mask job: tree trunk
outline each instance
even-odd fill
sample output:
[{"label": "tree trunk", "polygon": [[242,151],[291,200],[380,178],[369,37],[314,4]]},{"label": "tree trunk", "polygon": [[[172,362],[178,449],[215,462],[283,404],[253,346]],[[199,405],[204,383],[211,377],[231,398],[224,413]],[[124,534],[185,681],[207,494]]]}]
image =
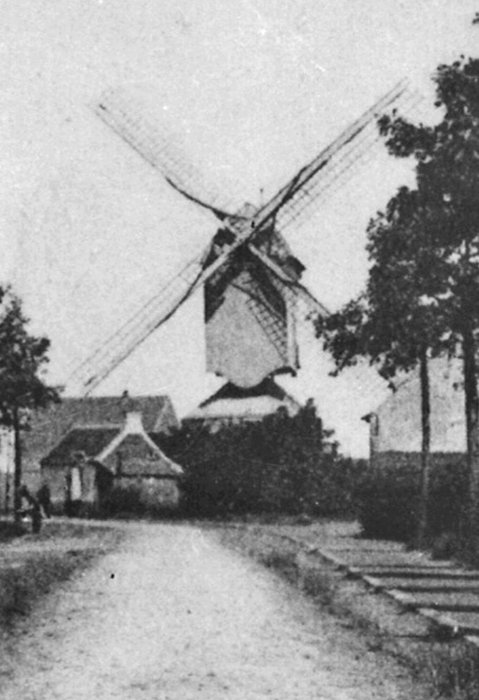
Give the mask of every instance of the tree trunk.
[{"label": "tree trunk", "polygon": [[17,524],[21,521],[20,509],[21,511],[21,498],[20,489],[22,482],[22,459],[21,450],[20,429],[20,425],[18,409],[15,407],[13,415],[14,445],[14,519]]},{"label": "tree trunk", "polygon": [[472,329],[468,326],[463,334],[464,387],[465,395],[466,430],[467,452],[468,486],[468,496],[467,511],[464,519],[463,534],[473,548],[475,539],[479,533],[477,516],[479,512],[479,468],[478,413],[478,397],[476,373],[475,342]]},{"label": "tree trunk", "polygon": [[430,454],[431,431],[430,418],[430,392],[429,373],[427,349],[423,347],[420,358],[421,412],[422,435],[421,458],[421,475],[420,496],[417,539],[419,546],[424,546],[428,532],[429,520],[428,514],[429,508],[430,476],[431,465]]}]

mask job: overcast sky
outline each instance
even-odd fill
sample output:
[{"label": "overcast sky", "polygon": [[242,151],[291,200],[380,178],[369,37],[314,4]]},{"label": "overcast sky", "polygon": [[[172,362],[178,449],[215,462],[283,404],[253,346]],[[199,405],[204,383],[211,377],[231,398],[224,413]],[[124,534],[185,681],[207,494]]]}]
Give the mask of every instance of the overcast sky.
[{"label": "overcast sky", "polygon": [[[186,156],[227,199],[257,203],[270,195],[394,83],[406,75],[427,95],[434,67],[463,53],[474,55],[479,44],[479,27],[471,26],[478,0],[178,0],[48,0],[0,0],[2,27],[0,47],[1,109],[0,239],[3,251],[0,274],[15,284],[36,329],[52,338],[51,379],[62,382],[69,363],[73,366],[123,321],[124,317],[206,243],[215,230],[215,220],[169,189],[160,176],[98,119],[90,108],[105,88],[126,85],[148,97],[158,115],[159,125],[181,142]],[[412,181],[407,167],[382,155],[363,168],[358,177],[329,198],[305,226],[290,234],[289,243],[307,266],[306,280],[319,299],[333,310],[357,293],[366,280],[365,229],[368,221],[402,182]],[[201,294],[197,294],[184,308],[111,376],[98,392],[170,393],[180,414],[192,409],[219,381],[205,375]],[[313,394],[327,423],[335,429],[346,450],[363,453],[368,443],[359,418],[379,401],[385,390],[372,373],[356,373],[335,381],[327,376],[327,363],[306,328],[302,345],[303,372],[287,386],[301,400]]]}]

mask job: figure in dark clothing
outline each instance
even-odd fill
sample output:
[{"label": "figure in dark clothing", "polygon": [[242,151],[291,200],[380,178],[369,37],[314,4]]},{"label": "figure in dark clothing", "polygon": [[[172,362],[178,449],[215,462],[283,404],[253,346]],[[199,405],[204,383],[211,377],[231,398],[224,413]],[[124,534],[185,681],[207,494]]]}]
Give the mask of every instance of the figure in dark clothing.
[{"label": "figure in dark clothing", "polygon": [[49,520],[51,516],[51,493],[48,484],[43,483],[37,492],[37,499],[43,511],[44,516]]},{"label": "figure in dark clothing", "polygon": [[22,514],[26,514],[30,515],[32,522],[32,532],[35,534],[39,533],[41,529],[42,517],[41,509],[39,501],[31,494],[26,485],[21,485],[19,493],[22,501],[25,500],[28,504],[27,508],[22,508]]}]

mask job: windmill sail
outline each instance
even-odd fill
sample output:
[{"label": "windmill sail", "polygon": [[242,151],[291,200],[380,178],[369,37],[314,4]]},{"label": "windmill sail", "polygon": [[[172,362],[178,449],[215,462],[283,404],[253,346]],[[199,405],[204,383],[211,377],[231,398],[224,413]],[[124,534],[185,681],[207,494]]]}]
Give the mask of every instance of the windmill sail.
[{"label": "windmill sail", "polygon": [[[230,215],[231,206],[200,178],[191,166],[186,166],[181,154],[171,146],[153,122],[136,111],[132,114],[129,97],[118,91],[106,93],[94,111],[144,158],[162,173],[169,183],[188,198],[212,210],[215,215],[223,221],[223,230],[228,234],[218,247],[217,240],[183,269],[181,273],[170,281],[96,351],[89,356],[71,376],[68,385],[84,393],[89,393],[162,324],[166,322],[193,292],[213,278],[243,244],[249,243],[248,250],[267,268],[274,287],[281,289],[285,301],[291,310],[299,300],[316,313],[324,314],[328,312],[299,282],[298,277],[255,242],[268,230],[273,231],[276,219],[284,213],[286,225],[308,206],[321,190],[341,175],[342,151],[352,153],[357,143],[362,143],[361,153],[366,152],[370,144],[368,133],[377,116],[399,102],[407,94],[407,84],[403,80],[351,125],[313,160],[299,171],[268,203],[258,209],[248,218],[243,215]],[[250,300],[249,307],[277,350],[285,344],[279,339],[281,323],[266,321],[264,310],[268,308],[263,302],[259,311],[257,294],[256,304]],[[288,339],[289,363],[294,354],[294,348]],[[285,332],[291,334],[291,325],[285,320]]]},{"label": "windmill sail", "polygon": [[189,199],[210,210],[221,220],[234,211],[234,205],[216,190],[191,163],[187,162],[181,150],[173,144],[171,135],[167,138],[157,125],[154,116],[150,115],[144,103],[123,89],[107,90],[94,107],[95,113],[143,158],[163,175],[169,184]]},{"label": "windmill sail", "polygon": [[260,226],[266,221],[274,217],[289,203],[293,202],[295,197],[304,198],[307,191],[311,189],[315,178],[321,178],[323,173],[340,150],[346,147],[362,134],[371,123],[375,123],[376,118],[382,113],[396,104],[408,89],[408,84],[407,80],[402,80],[396,86],[380,99],[349,126],[327,147],[320,152],[312,161],[302,168],[298,172],[267,204],[260,208],[253,221],[256,227]]},{"label": "windmill sail", "polygon": [[[375,119],[371,119],[357,136],[331,155],[326,168],[318,171],[303,187],[288,200],[278,213],[277,220],[277,226],[284,233],[292,228],[296,228],[317,209],[332,192],[341,187],[350,179],[369,161],[373,159],[384,146]],[[395,108],[401,108],[401,114],[405,116],[413,114],[417,117],[424,99],[422,95],[407,88],[393,102]],[[379,108],[376,115],[382,113]]]}]

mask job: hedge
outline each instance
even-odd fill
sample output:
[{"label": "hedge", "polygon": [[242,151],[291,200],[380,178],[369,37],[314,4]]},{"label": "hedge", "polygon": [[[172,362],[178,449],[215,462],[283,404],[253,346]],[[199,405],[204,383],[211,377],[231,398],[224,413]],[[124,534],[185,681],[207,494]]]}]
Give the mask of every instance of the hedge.
[{"label": "hedge", "polygon": [[[407,464],[399,460],[388,465],[383,464],[380,469],[371,467],[365,471],[362,483],[358,487],[358,512],[364,535],[370,537],[398,540],[407,542],[413,540],[417,534],[420,492],[420,469],[417,463]],[[448,462],[443,460],[435,464],[432,457],[433,464],[428,512],[429,536],[434,538],[447,533],[459,537],[467,494],[467,477],[465,461],[452,460]]]},{"label": "hedge", "polygon": [[186,515],[203,516],[252,513],[284,513],[293,514],[306,513],[317,516],[350,517],[355,516],[356,488],[366,463],[346,459],[336,454],[330,443],[325,447],[325,438],[331,438],[331,433],[323,430],[322,423],[309,402],[294,418],[281,410],[259,422],[225,426],[213,433],[203,427],[185,427],[160,445],[166,454],[184,467],[185,475],[182,482]]}]

